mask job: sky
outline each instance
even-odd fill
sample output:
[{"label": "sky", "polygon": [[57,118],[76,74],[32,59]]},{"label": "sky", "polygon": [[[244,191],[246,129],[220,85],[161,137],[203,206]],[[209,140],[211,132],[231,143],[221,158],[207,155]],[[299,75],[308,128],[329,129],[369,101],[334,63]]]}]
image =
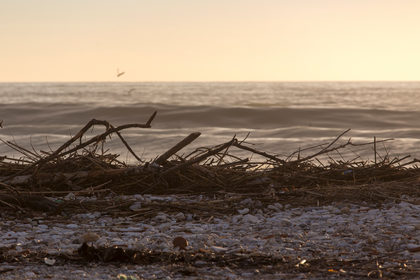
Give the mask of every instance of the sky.
[{"label": "sky", "polygon": [[[420,1],[414,0],[199,0],[0,0],[0,82],[87,81],[366,81],[418,81],[420,72]],[[126,73],[116,78],[117,69]]]}]

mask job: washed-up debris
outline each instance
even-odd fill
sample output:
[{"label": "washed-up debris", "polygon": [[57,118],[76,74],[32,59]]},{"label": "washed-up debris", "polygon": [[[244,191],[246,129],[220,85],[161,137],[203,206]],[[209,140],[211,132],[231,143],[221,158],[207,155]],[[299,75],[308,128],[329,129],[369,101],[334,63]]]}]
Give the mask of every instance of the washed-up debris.
[{"label": "washed-up debris", "polygon": [[249,209],[247,208],[243,208],[245,209],[240,209],[239,208],[238,213],[244,215],[248,213],[249,213]]},{"label": "washed-up debris", "polygon": [[[110,193],[125,194],[154,194],[189,193],[215,195],[223,192],[249,194],[258,193],[275,201],[284,198],[288,200],[305,200],[309,203],[332,200],[374,200],[381,201],[406,195],[413,197],[420,196],[418,160],[407,156],[400,158],[392,158],[387,154],[374,161],[362,160],[358,157],[346,158],[345,154],[355,156],[351,149],[372,148],[391,139],[387,139],[364,143],[355,143],[350,140],[342,140],[348,129],[328,143],[299,150],[284,158],[258,150],[244,140],[240,140],[235,137],[229,141],[212,147],[196,149],[182,156],[177,153],[199,137],[200,133],[196,132],[189,135],[151,162],[138,157],[123,136],[121,132],[127,129],[148,129],[156,114],[154,113],[145,124],[128,124],[115,127],[106,121],[93,119],[74,136],[53,152],[33,152],[10,141],[2,142],[21,154],[19,158],[4,157],[0,162],[0,207],[6,207],[21,211],[25,208],[47,212],[59,212],[69,206],[81,205],[74,202],[79,195],[93,195],[102,196]],[[137,161],[137,165],[128,165],[118,159],[119,155],[110,153],[106,146],[106,140],[113,135],[119,138],[128,151]],[[132,202],[126,201],[112,206],[113,209],[129,210],[140,214],[147,209],[142,200]],[[106,127],[104,132],[90,137],[86,136],[91,127],[99,125]],[[241,158],[234,154],[238,150],[252,153],[257,160],[252,161],[248,158]],[[46,198],[47,195],[52,197],[65,196],[60,202]],[[245,215],[246,209],[251,209],[247,206],[238,210],[240,214]],[[374,154],[379,155],[375,149]]]},{"label": "washed-up debris", "polygon": [[210,246],[211,250],[217,253],[225,252],[228,251],[228,248],[226,248],[218,246],[211,246],[211,248]]},{"label": "washed-up debris", "polygon": [[134,276],[130,275],[122,274],[123,273],[119,274],[118,273],[117,278],[119,280],[138,280],[138,278]]},{"label": "washed-up debris", "polygon": [[[283,273],[306,273],[326,277],[331,274],[337,274],[344,278],[353,277],[363,278],[375,276],[378,277],[378,273],[387,278],[401,278],[402,274],[404,279],[414,279],[418,271],[412,263],[397,261],[387,255],[361,260],[346,260],[338,257],[336,258],[314,257],[309,259],[302,259],[298,257],[282,256],[273,256],[243,251],[239,253],[214,252],[203,250],[195,252],[180,251],[176,252],[156,252],[148,250],[135,250],[125,249],[118,247],[103,247],[95,248],[84,244],[78,249],[76,254],[63,254],[54,256],[62,262],[75,263],[97,262],[130,264],[147,265],[153,265],[157,264],[164,265],[182,265],[182,269],[177,270],[184,275],[193,275],[197,273],[195,270],[204,266],[211,267],[223,267],[233,269],[241,268],[244,269],[257,269],[260,271],[270,272],[280,271]],[[33,261],[40,257],[49,258],[48,256],[28,252],[24,257]],[[121,279],[130,279],[128,275],[122,273],[117,276]],[[243,271],[244,277],[247,272]],[[254,274],[250,274],[252,279]]]},{"label": "washed-up debris", "polygon": [[[213,147],[201,148],[182,155],[176,154],[198,137],[200,133],[193,133],[153,161],[147,162],[136,155],[120,133],[127,128],[149,128],[154,115],[144,124],[132,124],[115,127],[105,121],[92,120],[77,134],[55,151],[45,152],[34,152],[11,142],[3,142],[21,153],[22,157],[15,159],[4,157],[0,162],[0,207],[2,208],[0,262],[20,263],[27,259],[47,264],[50,270],[62,263],[104,262],[147,265],[179,265],[178,272],[183,275],[203,275],[195,271],[199,268],[219,266],[230,270],[248,268],[254,271],[240,271],[243,277],[257,278],[260,270],[294,273],[306,272],[343,277],[392,277],[414,275],[418,272],[419,231],[418,216],[418,205],[420,194],[420,172],[416,165],[418,161],[406,157],[393,159],[386,155],[374,162],[357,158],[346,159],[345,150],[353,148],[370,148],[381,141],[369,143],[342,142],[343,133],[329,143],[306,149],[300,149],[285,158],[261,151],[245,141],[235,138]],[[106,141],[111,135],[118,137],[138,163],[134,165],[127,165],[106,149]],[[84,135],[95,125],[104,125],[105,133],[90,137]],[[253,160],[238,157],[234,152],[238,150],[253,152]]]},{"label": "washed-up debris", "polygon": [[137,211],[141,209],[142,207],[142,203],[140,202],[136,202],[132,204],[129,208],[129,209],[133,211]]},{"label": "washed-up debris", "polygon": [[44,260],[45,264],[53,266],[51,265],[54,265],[56,262],[56,260],[51,258],[45,257]]},{"label": "washed-up debris", "polygon": [[181,237],[178,236],[173,239],[173,244],[174,248],[179,248],[181,250],[185,250],[188,245],[188,241],[185,238]]},{"label": "washed-up debris", "polygon": [[279,264],[289,263],[285,258],[278,258],[271,256],[267,256],[255,254],[224,254],[225,250],[220,250],[208,253],[206,251],[192,252],[188,253],[187,251],[171,252],[165,252],[143,251],[130,249],[126,249],[117,246],[107,247],[101,247],[95,248],[84,243],[77,251],[77,254],[84,260],[89,261],[116,262],[142,264],[167,263],[183,263],[192,265],[198,260],[212,263],[219,266],[228,265],[245,265],[250,266],[267,265],[269,264],[274,266]]},{"label": "washed-up debris", "polygon": [[91,232],[86,232],[86,233],[82,235],[81,239],[82,243],[90,243],[88,242],[92,243],[97,241],[100,237],[97,233]]},{"label": "washed-up debris", "polygon": [[[216,267],[237,270],[234,274],[252,274],[241,278],[256,279],[255,271],[245,271],[252,268],[257,269],[265,274],[285,272],[290,273],[319,273],[326,278],[325,274],[336,273],[343,277],[366,277],[369,272],[375,270],[377,261],[385,278],[396,277],[397,273],[407,276],[415,273],[418,268],[420,239],[417,226],[419,222],[419,206],[403,202],[388,202],[379,208],[374,205],[344,203],[321,206],[292,207],[288,205],[274,212],[270,209],[254,215],[264,222],[258,223],[234,222],[232,215],[242,217],[235,211],[223,217],[201,217],[197,219],[178,221],[175,217],[179,212],[166,213],[166,223],[159,222],[152,217],[125,217],[94,213],[74,214],[69,217],[43,215],[31,218],[14,216],[10,219],[0,219],[0,253],[0,262],[18,265],[28,263],[44,264],[44,258],[58,260],[53,266],[44,266],[45,270],[68,264],[78,265],[93,261],[98,267],[107,265],[102,263],[117,263],[159,266],[164,271],[169,266],[173,267],[170,273],[177,271],[194,274],[198,268],[197,275],[202,275],[208,269]],[[97,233],[101,237],[93,244],[87,243],[80,247],[80,237],[87,232]],[[174,249],[173,241],[175,237],[182,237],[189,241],[188,250]],[[159,201],[182,201],[186,204],[195,202],[194,197],[177,196],[173,195]],[[269,261],[276,260],[282,256],[288,263],[274,263],[270,267]],[[235,200],[241,210],[243,197],[239,197]],[[348,207],[350,213],[344,214],[339,210]],[[149,195],[144,195],[145,200],[149,200]],[[73,241],[75,236],[79,237],[77,242]],[[301,260],[307,261],[300,265]]]}]

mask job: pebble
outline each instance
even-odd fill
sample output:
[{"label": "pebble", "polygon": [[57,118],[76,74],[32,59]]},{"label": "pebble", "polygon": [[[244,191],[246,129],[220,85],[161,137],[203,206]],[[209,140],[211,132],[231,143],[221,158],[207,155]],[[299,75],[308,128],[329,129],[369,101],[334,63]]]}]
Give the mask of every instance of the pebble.
[{"label": "pebble", "polygon": [[237,223],[239,222],[242,217],[241,215],[236,215],[232,217],[232,223],[236,224]]},{"label": "pebble", "polygon": [[280,220],[280,224],[285,227],[289,227],[292,226],[292,222],[288,219],[286,218],[284,218]]},{"label": "pebble", "polygon": [[[170,252],[174,250],[173,239],[179,235],[189,241],[186,251],[195,251],[207,248],[214,252],[238,252],[245,250],[267,255],[298,256],[302,259],[312,259],[315,251],[319,258],[331,258],[339,256],[351,259],[371,259],[371,252],[364,248],[373,246],[377,252],[389,253],[391,248],[402,251],[392,257],[397,259],[399,254],[409,261],[419,259],[420,253],[413,253],[403,250],[420,247],[420,227],[419,221],[420,205],[410,204],[405,202],[384,204],[380,207],[353,204],[304,207],[283,206],[279,204],[267,205],[268,210],[257,214],[249,214],[250,208],[257,213],[254,207],[255,201],[245,199],[238,203],[238,214],[216,217],[210,221],[206,219],[201,220],[189,213],[178,212],[173,214],[159,213],[154,217],[132,220],[122,217],[114,218],[98,212],[73,215],[69,225],[64,217],[61,222],[56,216],[52,220],[47,216],[30,219],[26,218],[9,220],[5,217],[0,218],[0,245],[7,246],[17,245],[14,250],[16,254],[23,250],[33,250],[49,252],[48,258],[54,259],[54,255],[64,252],[72,252],[81,245],[71,241],[89,232],[99,235],[95,246],[104,245],[120,245],[157,251]],[[65,267],[56,264],[49,266],[30,266],[31,271],[23,272],[19,270],[4,273],[4,279],[18,279],[18,273],[28,279],[46,279],[49,272],[57,278]],[[109,275],[113,268],[101,266],[100,268],[90,267],[84,271],[74,266],[70,270],[73,276],[77,275],[90,279],[114,279],[118,273],[128,273],[123,271]],[[196,262],[196,266],[211,272],[216,279],[233,273],[238,278],[256,277],[255,273],[244,270],[237,272],[222,268],[205,268],[209,264]],[[169,278],[174,273],[157,265],[144,269],[133,267],[138,272],[139,278]],[[161,201],[177,201],[177,196],[164,196]],[[146,196],[142,199],[159,200],[157,196]],[[32,226],[38,220],[41,224]],[[134,197],[138,202],[141,197]],[[6,275],[16,275],[15,278]],[[183,199],[184,204],[189,200]]]},{"label": "pebble", "polygon": [[86,232],[86,233],[82,235],[81,239],[82,243],[93,242],[97,241],[100,237],[99,235],[93,232]]},{"label": "pebble", "polygon": [[70,229],[77,229],[79,226],[76,224],[68,224],[66,227]]},{"label": "pebble", "polygon": [[137,211],[141,209],[142,205],[141,202],[136,202],[132,204],[129,208],[129,209],[133,211]]},{"label": "pebble", "polygon": [[75,200],[76,198],[75,194],[74,193],[70,193],[64,197],[64,200],[68,201],[71,200]]},{"label": "pebble", "polygon": [[219,252],[224,252],[228,251],[228,248],[226,248],[218,246],[211,246],[210,248],[215,252],[221,253]]},{"label": "pebble", "polygon": [[158,213],[160,214],[156,215],[154,219],[160,222],[164,222],[167,221],[168,217],[165,213]]},{"label": "pebble", "polygon": [[34,272],[30,271],[24,273],[25,277],[32,278],[36,277],[36,274]]},{"label": "pebble", "polygon": [[243,208],[245,209],[241,209],[237,210],[239,214],[243,215],[249,213],[250,210],[247,208]]},{"label": "pebble", "polygon": [[251,198],[247,198],[243,200],[240,202],[240,204],[250,206],[248,205],[252,205],[253,201]]},{"label": "pebble", "polygon": [[261,220],[257,217],[253,215],[249,214],[248,214],[244,216],[243,215],[242,222],[247,223],[259,223],[260,221]]},{"label": "pebble", "polygon": [[276,207],[277,206],[272,205],[268,205],[267,208],[274,211],[278,211],[280,209]]},{"label": "pebble", "polygon": [[56,262],[56,260],[51,258],[44,258],[45,265],[46,264],[51,266],[54,265]]},{"label": "pebble", "polygon": [[185,214],[181,212],[180,212],[173,217],[178,221],[182,221],[186,219]]}]

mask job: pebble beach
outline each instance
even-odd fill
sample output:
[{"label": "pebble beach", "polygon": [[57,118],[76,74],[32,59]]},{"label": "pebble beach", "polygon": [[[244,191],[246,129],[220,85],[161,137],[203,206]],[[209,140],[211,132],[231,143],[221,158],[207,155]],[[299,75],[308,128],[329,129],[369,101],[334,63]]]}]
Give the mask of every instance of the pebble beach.
[{"label": "pebble beach", "polygon": [[[159,212],[147,218],[137,213],[148,203],[181,201],[185,204],[199,200],[211,200],[205,197],[172,195],[168,196],[135,195],[121,197],[130,203],[129,209],[133,214],[119,217],[100,212],[90,212],[55,216],[40,212],[33,216],[12,219],[5,212],[1,216],[0,242],[2,253],[7,252],[9,262],[3,262],[0,266],[0,278],[5,279],[219,279],[331,279],[381,277],[400,279],[416,279],[420,272],[420,207],[417,200],[408,197],[403,201],[392,201],[379,205],[336,202],[327,205],[299,207],[277,203],[265,205],[255,198],[245,198],[235,204],[236,213],[218,217],[202,217],[186,212],[171,213]],[[144,251],[165,252],[174,254],[203,252],[209,255],[216,254],[241,257],[261,256],[285,260],[289,268],[273,263],[241,267],[233,262],[222,266],[201,260],[190,263],[156,263],[148,265],[139,265],[127,263],[112,263],[91,262],[84,264],[63,260],[62,255],[73,255],[86,239],[94,247],[107,247],[118,246],[122,248]],[[183,250],[174,246],[173,241],[175,237],[183,237],[189,243]],[[36,252],[43,257],[32,257],[15,262],[12,256],[22,256],[30,252]],[[95,197],[67,197],[62,199],[82,200],[95,200]],[[375,268],[367,272],[366,267]]]}]

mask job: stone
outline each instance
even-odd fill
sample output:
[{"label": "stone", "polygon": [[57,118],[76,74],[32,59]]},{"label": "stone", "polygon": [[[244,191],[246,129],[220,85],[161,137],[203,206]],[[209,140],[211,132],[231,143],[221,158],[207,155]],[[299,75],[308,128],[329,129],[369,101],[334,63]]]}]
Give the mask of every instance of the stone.
[{"label": "stone", "polygon": [[95,242],[101,237],[96,233],[94,232],[89,232],[91,231],[87,232],[81,236],[81,239],[82,243]]},{"label": "stone", "polygon": [[258,223],[260,222],[259,218],[253,215],[249,214],[243,216],[242,221],[246,223]]},{"label": "stone", "polygon": [[178,221],[184,221],[186,218],[184,213],[180,212],[178,213],[173,217]]},{"label": "stone", "polygon": [[136,211],[140,210],[142,206],[141,202],[136,202],[132,204],[129,208],[131,211]]},{"label": "stone", "polygon": [[217,252],[217,253],[224,252],[228,251],[228,248],[226,248],[218,246],[212,246],[210,247],[212,251]]},{"label": "stone", "polygon": [[67,226],[66,227],[70,229],[76,229],[80,227],[76,224],[67,224]]},{"label": "stone", "polygon": [[239,214],[243,215],[249,213],[250,210],[247,208],[243,208],[245,209],[241,209],[237,210]]}]

